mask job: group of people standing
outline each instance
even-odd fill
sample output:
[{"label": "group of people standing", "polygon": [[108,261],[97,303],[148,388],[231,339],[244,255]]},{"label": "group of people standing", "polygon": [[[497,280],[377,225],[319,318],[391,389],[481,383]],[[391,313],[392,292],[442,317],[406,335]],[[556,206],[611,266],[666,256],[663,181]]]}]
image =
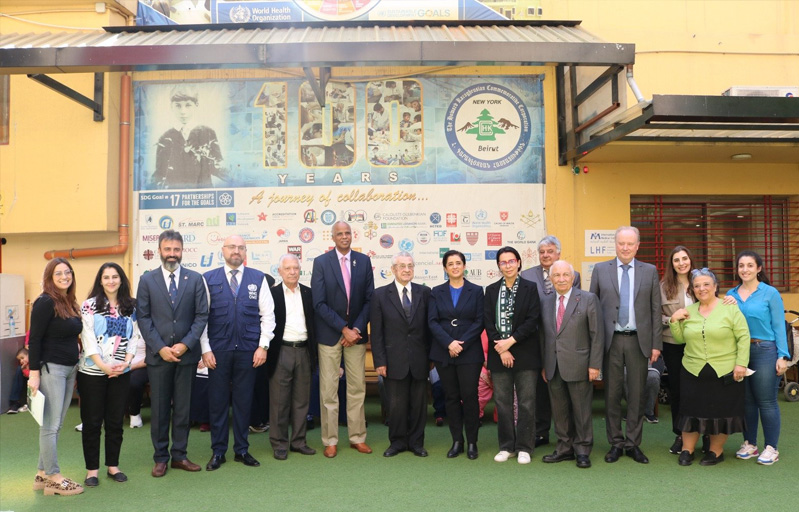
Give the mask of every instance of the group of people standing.
[{"label": "group of people standing", "polygon": [[[311,287],[299,284],[300,260],[289,253],[279,259],[280,284],[246,264],[246,244],[241,236],[228,236],[221,249],[226,264],[202,275],[181,266],[183,239],[177,231],[165,230],[157,240],[161,266],[142,275],[135,300],[126,273],[115,263],[102,264],[84,305],[78,306],[74,273],[67,259],[54,258],[45,268],[42,292],[31,312],[29,388],[46,394],[38,470],[33,485],[47,494],[80,494],[84,486],[61,475],[55,448],[76,380],[81,398],[86,486],[98,486],[101,429],[105,429],[105,463],[108,477],[117,483],[128,480],[118,465],[132,361],[142,342],[151,389],[151,437],[154,449],[152,477],[164,477],[168,467],[193,472],[202,469],[187,458],[192,380],[200,359],[208,369],[212,455],[205,470],[217,470],[225,463],[229,440],[229,408],[233,408],[234,460],[248,466],[261,465],[249,452],[247,433],[257,369],[266,364],[270,398],[270,440],[275,460],[286,460],[289,451],[314,455],[305,438],[312,372],[318,364],[323,454],[335,458],[338,446],[338,390],[340,374],[346,375],[347,429],[351,449],[368,454],[364,408],[366,342],[370,339],[375,369],[385,384],[390,445],[382,455],[392,458],[405,450],[426,458],[427,376],[432,361],[442,381],[452,444],[446,456],[476,459],[479,423],[478,383],[484,365],[493,379],[499,449],[493,460],[530,463],[534,448],[548,442],[550,412],[557,441],[554,452],[543,457],[545,464],[575,459],[578,468],[591,467],[593,381],[604,380],[609,464],[625,455],[640,463],[649,463],[641,448],[647,369],[663,355],[668,369],[675,441],[670,450],[682,465],[691,465],[700,435],[710,437],[702,465],[721,463],[724,443],[730,434],[744,431],[744,442],[735,456],[769,465],[777,461],[780,420],[776,399],[778,380],[787,368],[788,351],[779,293],[769,285],[759,254],[744,250],[737,258],[738,285],[720,300],[716,275],[706,268],[697,269],[689,249],[679,246],[672,251],[662,281],[654,266],[635,259],[641,238],[635,227],[620,227],[615,234],[616,258],[594,265],[589,292],[580,289],[580,274],[560,256],[560,241],[549,235],[539,243],[540,265],[522,272],[522,257],[512,246],[497,250],[496,262],[502,278],[485,289],[466,279],[466,257],[454,249],[442,255],[447,281],[431,289],[415,283],[413,255],[402,251],[392,258],[393,282],[375,291],[370,257],[351,249],[352,231],[345,221],[332,225],[333,249],[314,259]],[[757,450],[758,419],[763,423],[765,449]],[[480,341],[485,332],[489,345],[487,358]]]}]

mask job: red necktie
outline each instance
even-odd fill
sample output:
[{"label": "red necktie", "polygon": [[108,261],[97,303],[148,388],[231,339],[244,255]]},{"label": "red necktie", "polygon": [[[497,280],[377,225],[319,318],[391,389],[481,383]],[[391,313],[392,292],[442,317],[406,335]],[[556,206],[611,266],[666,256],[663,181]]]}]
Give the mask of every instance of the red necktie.
[{"label": "red necktie", "polygon": [[559,304],[557,312],[556,323],[556,328],[558,331],[560,330],[565,311],[564,301],[565,297],[564,295],[560,295],[559,300]]}]

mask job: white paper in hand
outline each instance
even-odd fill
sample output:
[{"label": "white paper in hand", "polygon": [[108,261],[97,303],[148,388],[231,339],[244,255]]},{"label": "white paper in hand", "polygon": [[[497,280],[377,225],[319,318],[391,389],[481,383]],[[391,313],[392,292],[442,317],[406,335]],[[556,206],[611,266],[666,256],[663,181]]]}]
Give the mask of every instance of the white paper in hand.
[{"label": "white paper in hand", "polygon": [[45,400],[45,396],[39,388],[35,396],[31,396],[31,391],[28,387],[28,406],[31,413],[34,418],[40,426],[43,424],[43,419]]}]

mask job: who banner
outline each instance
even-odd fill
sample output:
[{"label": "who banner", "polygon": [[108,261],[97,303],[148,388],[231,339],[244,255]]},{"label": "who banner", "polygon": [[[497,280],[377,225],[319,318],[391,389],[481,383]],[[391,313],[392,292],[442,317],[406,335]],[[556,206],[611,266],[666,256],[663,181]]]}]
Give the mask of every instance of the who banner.
[{"label": "who banner", "polygon": [[415,77],[369,81],[332,81],[326,86],[324,108],[320,105],[309,82],[301,80],[260,80],[135,83],[135,142],[134,179],[136,194],[135,276],[158,266],[157,236],[164,229],[177,229],[184,235],[184,266],[203,272],[222,265],[221,245],[226,235],[239,234],[248,242],[248,264],[277,277],[277,258],[290,251],[302,259],[302,282],[309,282],[313,258],[332,248],[331,227],[338,220],[348,221],[353,231],[353,248],[372,256],[376,286],[392,281],[390,257],[400,250],[412,253],[417,263],[416,280],[433,286],[445,280],[440,256],[450,248],[466,254],[468,278],[484,286],[500,277],[494,260],[497,248],[512,244],[522,255],[525,268],[536,263],[535,242],[544,235],[544,117],[541,75],[490,77]]}]

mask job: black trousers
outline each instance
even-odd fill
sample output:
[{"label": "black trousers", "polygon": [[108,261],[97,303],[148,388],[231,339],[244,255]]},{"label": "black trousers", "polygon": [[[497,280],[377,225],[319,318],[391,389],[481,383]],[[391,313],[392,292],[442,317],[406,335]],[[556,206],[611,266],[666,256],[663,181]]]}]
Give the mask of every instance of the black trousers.
[{"label": "black trousers", "polygon": [[128,412],[131,416],[140,415],[143,396],[146,385],[149,381],[146,367],[136,369],[129,372],[130,378],[130,385],[128,397]]},{"label": "black trousers", "polygon": [[[190,422],[190,411],[193,383],[197,364],[188,364],[163,363],[147,366],[151,389],[151,438],[154,449],[154,454],[153,458],[155,462],[168,462],[171,458],[176,461],[186,460]],[[172,445],[170,449],[170,425]]]},{"label": "black trousers", "polygon": [[384,378],[384,382],[388,407],[388,427],[389,439],[391,446],[399,450],[408,449],[420,449],[424,447],[424,433],[427,411],[427,379],[414,379],[410,372],[403,379]]},{"label": "black trousers", "polygon": [[453,442],[463,442],[465,429],[467,443],[476,444],[478,439],[479,419],[478,384],[482,363],[472,363],[444,366],[436,362],[436,367],[443,385],[446,403],[446,410]]},{"label": "black trousers", "polygon": [[105,435],[105,465],[111,467],[119,466],[119,457],[123,436],[123,422],[130,381],[130,373],[126,373],[118,377],[110,378],[104,375],[92,375],[78,372],[77,377],[78,390],[80,394],[80,414],[83,425],[82,440],[85,464],[87,470],[99,470],[100,439],[101,431],[104,425]]},{"label": "black trousers", "polygon": [[668,371],[668,378],[669,394],[672,422],[672,430],[675,435],[681,435],[681,431],[678,428],[678,420],[680,413],[681,392],[680,383],[680,377],[682,369],[682,361],[685,345],[681,344],[663,343],[663,349],[662,353],[665,365]]}]

